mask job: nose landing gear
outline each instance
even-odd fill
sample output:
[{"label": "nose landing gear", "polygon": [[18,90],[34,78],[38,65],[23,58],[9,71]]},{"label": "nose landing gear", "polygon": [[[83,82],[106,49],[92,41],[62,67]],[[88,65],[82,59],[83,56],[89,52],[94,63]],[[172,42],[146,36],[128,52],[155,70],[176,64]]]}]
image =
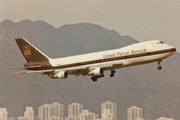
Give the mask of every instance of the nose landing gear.
[{"label": "nose landing gear", "polygon": [[111,72],[110,77],[114,77],[114,73],[116,73],[116,71],[115,70],[111,70]]},{"label": "nose landing gear", "polygon": [[163,61],[159,60],[161,61],[158,61],[158,65],[160,65],[156,68],[159,70],[163,69],[161,68],[163,67],[159,64]]}]

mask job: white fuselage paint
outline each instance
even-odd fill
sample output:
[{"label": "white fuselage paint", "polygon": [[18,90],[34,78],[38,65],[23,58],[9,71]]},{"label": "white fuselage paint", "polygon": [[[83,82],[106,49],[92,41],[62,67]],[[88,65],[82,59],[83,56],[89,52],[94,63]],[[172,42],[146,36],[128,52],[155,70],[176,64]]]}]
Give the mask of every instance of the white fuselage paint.
[{"label": "white fuselage paint", "polygon": [[[60,66],[59,67],[63,66],[63,69],[64,70],[71,68],[76,69],[84,67],[95,66],[99,67],[104,64],[112,63],[113,65],[113,62],[118,63],[123,63],[122,65],[118,66],[112,66],[108,68],[104,69],[106,70],[110,70],[125,67],[142,64],[158,61],[168,57],[174,53],[176,51],[165,51],[168,50],[175,49],[175,48],[167,44],[163,43],[162,44],[160,40],[155,40],[151,41],[138,43],[121,48],[112,50],[103,51],[92,53],[85,54],[67,57],[54,59],[49,59],[50,64],[54,67]],[[84,64],[79,64],[82,63]],[[58,68],[61,69],[62,69],[62,68]]]}]

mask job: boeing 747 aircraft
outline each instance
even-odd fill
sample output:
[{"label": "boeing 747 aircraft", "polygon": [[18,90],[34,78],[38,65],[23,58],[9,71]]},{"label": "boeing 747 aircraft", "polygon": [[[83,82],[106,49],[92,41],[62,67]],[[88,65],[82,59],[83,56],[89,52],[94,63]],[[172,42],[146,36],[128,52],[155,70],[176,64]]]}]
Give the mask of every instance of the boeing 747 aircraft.
[{"label": "boeing 747 aircraft", "polygon": [[150,63],[153,62],[157,62],[158,64],[157,70],[163,69],[162,68],[160,64],[162,60],[172,55],[176,50],[175,48],[167,44],[166,44],[159,40],[155,40],[151,41],[143,42],[131,45],[121,48],[110,50],[97,52],[67,57],[59,58],[50,58],[43,53],[30,43],[26,40],[23,38],[17,38],[19,39],[15,39],[21,51],[27,62],[28,63],[25,63],[23,67],[16,67],[12,69],[19,69],[23,68],[27,70],[32,70],[30,71],[20,71],[15,73],[41,73],[42,75],[46,75],[54,79],[64,79],[68,77],[68,75],[77,75],[75,76],[83,75],[83,76],[87,75],[92,76],[91,79],[94,83],[99,78],[104,77],[104,71],[111,70],[110,77],[113,77],[116,69],[131,66]]}]

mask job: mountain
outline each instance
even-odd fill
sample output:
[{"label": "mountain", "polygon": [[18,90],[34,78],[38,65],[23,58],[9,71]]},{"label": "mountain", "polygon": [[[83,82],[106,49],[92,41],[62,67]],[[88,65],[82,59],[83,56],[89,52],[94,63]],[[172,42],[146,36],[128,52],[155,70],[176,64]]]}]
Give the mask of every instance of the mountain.
[{"label": "mountain", "polygon": [[9,117],[23,116],[23,112],[25,111],[25,107],[29,106],[33,106],[37,116],[37,107],[46,103],[59,102],[65,105],[65,116],[67,116],[68,103],[77,102],[83,104],[85,109],[88,109],[92,112],[100,114],[101,107],[101,103],[108,100],[117,103],[118,119],[121,120],[127,120],[127,107],[136,106],[143,108],[143,116],[145,119],[152,120],[156,119],[162,116],[163,117],[173,118],[177,120],[180,116],[179,112],[180,110],[180,78],[179,73],[180,69],[179,64],[180,54],[176,52],[176,53],[162,62],[163,69],[160,71],[157,70],[157,63],[153,63],[145,65],[136,66],[120,69],[117,70],[114,78],[109,77],[110,72],[107,71],[104,78],[99,79],[99,81],[94,83],[90,80],[90,77],[80,77],[70,76],[64,80],[57,79],[55,80],[39,74],[11,74],[12,70],[4,70],[5,67],[22,66],[25,62],[25,61],[18,47],[15,42],[15,38],[23,37],[34,45],[47,55],[53,58],[81,54],[103,50],[118,48],[138,42],[138,41],[129,36],[122,36],[114,30],[109,30],[97,25],[89,23],[83,23],[64,25],[59,28],[55,28],[44,21],[37,21],[25,20],[15,23],[10,20],[6,20],[0,23],[0,67],[2,68],[0,71],[0,108],[5,107],[8,109]]}]

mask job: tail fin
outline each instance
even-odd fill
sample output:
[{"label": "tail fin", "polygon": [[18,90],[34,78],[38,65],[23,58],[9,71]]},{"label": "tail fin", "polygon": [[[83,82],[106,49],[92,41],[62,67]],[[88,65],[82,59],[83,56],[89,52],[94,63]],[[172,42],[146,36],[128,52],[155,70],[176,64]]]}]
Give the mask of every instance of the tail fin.
[{"label": "tail fin", "polygon": [[43,53],[30,43],[26,40],[23,38],[18,38],[16,39],[15,39],[23,55],[27,62],[28,63],[33,62],[48,61],[48,59],[51,59]]}]

